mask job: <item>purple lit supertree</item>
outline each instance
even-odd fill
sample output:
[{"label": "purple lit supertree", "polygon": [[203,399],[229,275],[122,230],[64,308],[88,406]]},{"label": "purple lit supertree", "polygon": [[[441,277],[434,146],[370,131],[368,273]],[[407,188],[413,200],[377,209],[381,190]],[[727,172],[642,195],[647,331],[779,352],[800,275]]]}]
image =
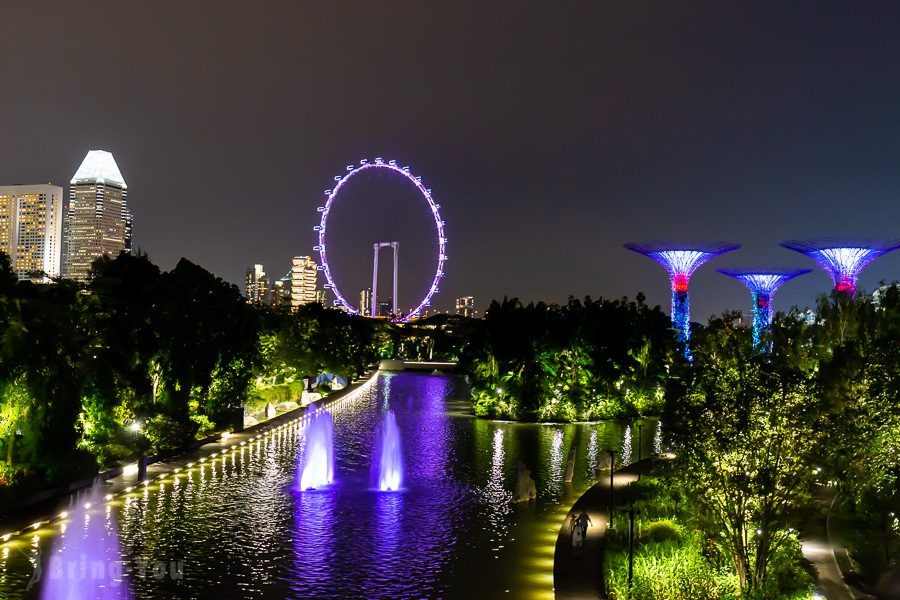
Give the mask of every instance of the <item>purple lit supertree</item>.
[{"label": "purple lit supertree", "polygon": [[[640,244],[632,243],[625,244],[626,248],[653,259],[666,269],[670,278],[672,293],[671,317],[676,333],[677,341],[686,344],[690,337],[690,315],[688,289],[691,276],[702,264],[719,255],[737,249],[741,245],[721,242],[715,243],[668,243],[652,242]],[[685,346],[685,356],[690,357],[689,352]]]},{"label": "purple lit supertree", "polygon": [[804,241],[792,240],[783,242],[781,246],[804,254],[811,258],[832,277],[834,284],[833,292],[848,294],[855,297],[858,274],[877,258],[900,247],[900,240],[846,240],[820,239]]},{"label": "purple lit supertree", "polygon": [[784,283],[798,276],[811,272],[811,269],[777,270],[773,269],[759,270],[743,269],[739,270],[727,269],[716,269],[721,273],[734,278],[745,284],[750,291],[753,299],[753,327],[752,331],[754,348],[765,351],[766,347],[763,343],[763,337],[772,324],[774,313],[772,305],[772,300],[779,287]]}]

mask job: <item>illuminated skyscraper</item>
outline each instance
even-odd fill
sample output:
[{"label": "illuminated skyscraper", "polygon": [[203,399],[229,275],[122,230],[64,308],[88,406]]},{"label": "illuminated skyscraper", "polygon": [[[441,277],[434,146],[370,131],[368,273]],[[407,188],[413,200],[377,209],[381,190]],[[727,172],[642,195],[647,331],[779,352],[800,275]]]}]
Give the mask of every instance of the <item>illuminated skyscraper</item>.
[{"label": "illuminated skyscraper", "polygon": [[83,281],[89,277],[92,262],[105,255],[114,258],[123,251],[131,252],[132,234],[132,216],[127,206],[127,186],[111,153],[100,150],[90,150],[71,180],[65,237],[66,249],[63,275],[68,278]]},{"label": "illuminated skyscraper", "polygon": [[359,314],[366,316],[371,316],[371,288],[367,288],[360,291],[359,307]]},{"label": "illuminated skyscraper", "polygon": [[317,301],[317,274],[318,272],[316,262],[309,256],[300,256],[292,258],[292,265],[290,275],[291,279],[290,284],[290,307],[295,308],[304,304],[312,303]]},{"label": "illuminated skyscraper", "polygon": [[43,185],[21,185],[0,187],[0,250],[10,256],[12,267],[20,279],[43,281],[60,275],[62,246],[63,202],[63,188],[47,184]]},{"label": "illuminated skyscraper", "polygon": [[772,300],[779,287],[784,283],[800,275],[809,273],[812,269],[778,270],[748,270],[716,269],[721,273],[734,278],[744,283],[751,292],[753,303],[753,342],[756,349],[764,350],[763,338],[773,322],[774,311]]},{"label": "illuminated skyscraper", "polygon": [[247,269],[245,284],[245,292],[249,303],[257,305],[271,303],[271,292],[268,277],[265,272],[262,264],[256,264]]},{"label": "illuminated skyscraper", "polygon": [[[721,254],[737,249],[740,245],[720,242],[711,244],[678,243],[674,244],[669,243],[625,244],[625,248],[649,257],[664,267],[669,274],[672,292],[671,318],[675,329],[677,342],[686,344],[690,337],[690,313],[688,291],[689,282],[696,269],[709,260]],[[685,356],[690,357],[690,353],[685,345]]]},{"label": "illuminated skyscraper", "polygon": [[470,318],[474,318],[476,314],[475,307],[474,297],[470,296],[456,299],[456,314],[462,316]]}]

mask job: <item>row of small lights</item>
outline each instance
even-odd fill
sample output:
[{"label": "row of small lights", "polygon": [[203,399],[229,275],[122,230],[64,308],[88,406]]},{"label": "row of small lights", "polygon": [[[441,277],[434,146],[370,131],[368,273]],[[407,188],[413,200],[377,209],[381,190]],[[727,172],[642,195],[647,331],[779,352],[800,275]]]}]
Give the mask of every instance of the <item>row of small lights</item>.
[{"label": "row of small lights", "polygon": [[[302,415],[241,442],[230,447],[232,455],[249,443],[260,443],[274,434],[280,434],[292,427],[300,425],[313,414],[308,410]],[[0,535],[0,540],[6,542],[15,537],[21,536],[29,532],[38,530],[41,526],[64,521],[68,518],[68,511],[63,511],[54,517],[38,521],[18,531]],[[335,404],[339,407],[346,401],[354,399],[366,391],[376,380],[379,373],[375,372],[367,381],[358,388],[350,393],[323,403],[323,407]],[[205,465],[207,459],[212,459],[210,464],[214,463],[217,457],[221,454],[224,460],[227,449],[213,453],[206,457],[199,458],[197,462],[187,462],[185,468],[190,469],[199,463],[201,470]],[[182,467],[176,467],[169,473],[163,473],[154,477],[145,479],[141,484],[146,490],[154,480],[160,481],[166,479],[170,474],[174,475],[176,482],[178,474],[182,471]],[[134,491],[139,485],[127,487],[116,495],[126,495]],[[136,466],[130,465],[123,470],[123,475],[137,472]],[[224,441],[230,438],[232,434],[226,431],[220,437],[220,441]],[[108,503],[114,499],[115,494],[107,494],[104,498]],[[86,502],[83,508],[90,509],[92,503]],[[160,489],[165,485],[160,482]]]}]

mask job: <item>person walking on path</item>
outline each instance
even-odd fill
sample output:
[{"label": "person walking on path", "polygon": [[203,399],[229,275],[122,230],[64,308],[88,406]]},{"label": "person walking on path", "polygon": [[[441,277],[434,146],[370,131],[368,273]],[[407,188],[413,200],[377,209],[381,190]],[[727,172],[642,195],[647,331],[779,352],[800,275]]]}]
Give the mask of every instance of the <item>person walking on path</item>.
[{"label": "person walking on path", "polygon": [[592,522],[588,514],[584,510],[577,516],[577,523],[581,528],[582,534],[582,538],[586,538],[586,534],[588,526],[592,526]]},{"label": "person walking on path", "polygon": [[581,548],[586,537],[587,526],[592,525],[590,517],[583,510],[582,513],[576,517],[572,516],[572,544],[574,549]]}]

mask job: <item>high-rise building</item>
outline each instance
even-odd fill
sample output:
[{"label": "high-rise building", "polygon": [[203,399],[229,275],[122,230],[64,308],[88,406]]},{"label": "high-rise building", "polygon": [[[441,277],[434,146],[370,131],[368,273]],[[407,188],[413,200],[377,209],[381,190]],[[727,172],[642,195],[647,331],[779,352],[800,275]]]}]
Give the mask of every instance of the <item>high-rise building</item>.
[{"label": "high-rise building", "polygon": [[470,296],[456,299],[456,314],[464,317],[475,318],[476,315],[474,297]]},{"label": "high-rise building", "polygon": [[245,284],[245,292],[249,303],[258,305],[271,303],[269,279],[265,272],[262,264],[256,264],[247,269]]},{"label": "high-rise building", "polygon": [[292,308],[317,301],[317,276],[318,272],[316,262],[309,256],[297,256],[292,259],[292,263],[290,275],[290,304]]},{"label": "high-rise building", "polygon": [[327,292],[323,289],[317,289],[316,294],[316,301],[323,306],[327,306]]},{"label": "high-rise building", "polygon": [[371,288],[367,288],[360,291],[359,310],[359,314],[365,316],[371,316]]},{"label": "high-rise building", "polygon": [[13,269],[19,278],[43,281],[60,275],[62,246],[63,202],[63,188],[47,184],[43,185],[20,185],[0,187],[0,250],[9,256]]},{"label": "high-rise building", "polygon": [[269,303],[274,306],[290,305],[290,285],[291,281],[289,272],[282,277],[272,282],[269,298]]},{"label": "high-rise building", "polygon": [[115,258],[122,251],[131,251],[133,219],[127,205],[127,186],[111,153],[100,150],[91,150],[87,154],[71,181],[66,219],[64,277],[77,280],[86,280],[89,276],[92,262],[105,255]]},{"label": "high-rise building", "polygon": [[377,316],[382,317],[394,317],[393,308],[393,301],[392,297],[388,297],[388,298],[377,303]]}]

